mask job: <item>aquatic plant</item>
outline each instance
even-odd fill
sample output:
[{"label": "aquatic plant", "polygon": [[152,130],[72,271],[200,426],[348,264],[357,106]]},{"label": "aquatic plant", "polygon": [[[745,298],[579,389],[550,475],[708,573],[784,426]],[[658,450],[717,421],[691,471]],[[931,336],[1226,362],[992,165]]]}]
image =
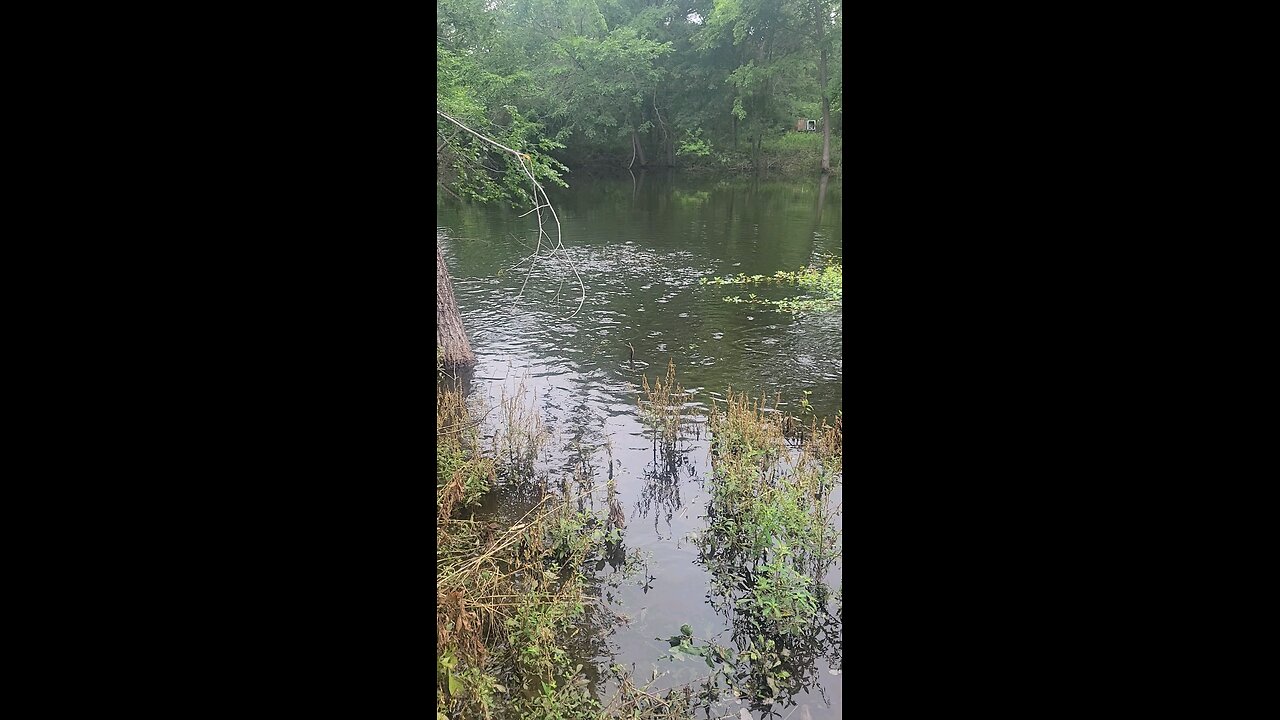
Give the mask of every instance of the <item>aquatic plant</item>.
[{"label": "aquatic plant", "polygon": [[[522,474],[546,431],[532,414],[524,412],[520,394],[502,399],[502,415],[515,425],[499,428],[487,455],[476,438],[477,420],[456,391],[438,390],[437,437],[437,475],[437,719],[514,717],[571,720],[622,718],[691,720],[691,704],[682,693],[668,691],[664,698],[633,682],[623,667],[612,669],[621,686],[606,706],[592,687],[596,668],[583,663],[606,652],[602,641],[622,620],[598,600],[603,588],[590,567],[602,568],[606,558],[623,554],[621,509],[612,482],[606,488],[605,509],[596,510],[591,496],[598,488],[580,484],[576,492],[552,492],[545,486],[526,510],[505,520],[461,518],[455,509],[465,507],[469,477],[487,476],[483,484],[492,487],[494,470],[506,466],[508,473]],[[612,587],[641,573],[645,559],[639,550],[620,559],[621,568],[609,579]],[[592,505],[584,510],[584,496]]]},{"label": "aquatic plant", "polygon": [[794,285],[810,293],[797,298],[765,299],[751,292],[745,297],[739,295],[722,298],[726,302],[768,305],[781,312],[827,311],[838,307],[842,301],[842,266],[838,259],[829,256],[824,267],[802,267],[797,271],[792,272],[780,270],[770,275],[741,273],[737,275],[718,278],[704,276],[698,280],[700,285],[741,286],[756,285],[767,286]]},{"label": "aquatic plant", "polygon": [[680,439],[683,431],[692,424],[684,412],[691,395],[681,387],[677,380],[674,362],[669,359],[665,377],[656,377],[651,385],[646,374],[642,376],[643,396],[637,400],[641,416],[655,431],[655,443],[659,438],[667,445],[672,445]]},{"label": "aquatic plant", "polygon": [[[643,553],[624,549],[625,518],[612,472],[611,446],[602,446],[609,458],[607,480],[597,487],[592,448],[575,439],[576,453],[558,484],[529,483],[535,459],[550,433],[525,401],[522,387],[485,413],[501,410],[488,449],[478,439],[479,416],[456,391],[442,389],[437,398],[437,718],[514,717],[574,720],[690,718],[729,696],[748,699],[761,710],[807,687],[819,690],[814,660],[819,652],[831,653],[838,620],[826,611],[829,590],[820,579],[837,552],[826,500],[841,471],[839,415],[833,426],[808,416],[808,425],[778,411],[778,405],[729,391],[722,406],[714,403],[708,421],[713,443],[707,528],[698,539],[700,561],[712,572],[712,605],[731,618],[732,644],[697,637],[687,624],[672,638],[667,659],[706,662],[711,675],[661,692],[653,690],[658,674],[641,684],[622,665],[596,666],[590,660],[608,654],[603,638],[627,621],[601,601],[612,597],[598,574],[608,562],[616,571],[606,579],[610,588],[641,575],[650,581]],[[655,429],[655,452],[662,449],[662,473],[674,488],[682,464],[673,445],[689,422],[688,399],[670,362],[665,376],[645,385],[640,407]],[[524,505],[511,515],[478,519],[459,513],[501,480],[516,483],[503,491]],[[598,696],[597,682],[611,677],[617,688],[607,701]],[[648,502],[660,501],[655,487]]]},{"label": "aquatic plant", "polygon": [[527,400],[526,378],[522,378],[512,393],[503,388],[497,407],[501,409],[501,414],[492,438],[492,456],[495,460],[497,475],[505,482],[514,484],[534,478],[537,456],[551,437],[538,412],[535,401]]},{"label": "aquatic plant", "polygon": [[437,513],[447,517],[452,515],[457,507],[473,507],[491,487],[495,478],[495,465],[492,459],[484,457],[475,451],[479,441],[476,424],[471,421],[461,392],[443,387],[437,395]]},{"label": "aquatic plant", "polygon": [[[820,637],[832,623],[825,609],[829,590],[821,581],[839,551],[828,497],[842,470],[837,428],[813,418],[807,430],[796,418],[779,413],[777,396],[770,407],[766,398],[753,399],[729,390],[723,405],[715,404],[708,424],[712,440],[712,474],[707,528],[699,535],[700,561],[712,574],[712,604],[730,617],[738,658],[717,672],[728,688],[763,704],[797,689],[801,672],[812,672],[812,657],[824,643]],[[709,649],[703,652],[719,657],[726,653]]]}]

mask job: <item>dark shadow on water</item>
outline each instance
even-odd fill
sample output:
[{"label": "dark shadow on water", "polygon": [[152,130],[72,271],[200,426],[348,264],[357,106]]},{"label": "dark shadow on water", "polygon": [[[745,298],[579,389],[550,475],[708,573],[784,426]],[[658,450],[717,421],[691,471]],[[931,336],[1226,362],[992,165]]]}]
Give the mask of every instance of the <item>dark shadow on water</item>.
[{"label": "dark shadow on water", "polygon": [[474,366],[464,366],[454,369],[438,370],[437,377],[437,382],[442,389],[461,391],[464,398],[468,398],[476,387]]}]

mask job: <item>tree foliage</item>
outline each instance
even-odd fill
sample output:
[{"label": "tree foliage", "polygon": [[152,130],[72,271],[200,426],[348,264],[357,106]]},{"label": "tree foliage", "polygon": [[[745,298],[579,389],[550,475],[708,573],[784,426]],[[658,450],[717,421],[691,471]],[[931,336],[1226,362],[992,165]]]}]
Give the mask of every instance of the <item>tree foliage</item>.
[{"label": "tree foliage", "polygon": [[[761,145],[794,130],[796,117],[821,119],[824,95],[830,109],[833,134],[839,136],[842,103],[841,2],[833,0],[438,0],[437,39],[437,105],[451,116],[529,156],[540,180],[561,183],[567,166],[597,162],[624,166],[636,150],[651,165],[669,165],[729,156],[758,158]],[[461,197],[527,199],[529,184],[514,157],[497,154],[445,123],[437,123],[438,168],[447,189]],[[826,84],[819,83],[821,58],[826,57]]]}]

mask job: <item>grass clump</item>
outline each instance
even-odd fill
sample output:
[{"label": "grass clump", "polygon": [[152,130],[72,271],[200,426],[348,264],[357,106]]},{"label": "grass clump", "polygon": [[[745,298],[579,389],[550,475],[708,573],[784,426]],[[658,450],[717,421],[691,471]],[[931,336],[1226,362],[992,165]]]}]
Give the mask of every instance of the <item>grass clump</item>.
[{"label": "grass clump", "polygon": [[449,517],[458,509],[474,507],[483,495],[489,491],[496,479],[494,461],[475,452],[479,439],[476,423],[472,422],[461,391],[446,388],[437,393],[437,516]]},{"label": "grass clump", "polygon": [[598,703],[586,689],[581,663],[574,662],[574,639],[582,629],[606,620],[593,612],[581,568],[603,543],[599,516],[575,507],[574,498],[543,492],[522,515],[505,522],[495,516],[480,520],[461,516],[501,480],[532,484],[532,460],[547,434],[533,414],[522,411],[521,394],[502,398],[503,418],[509,423],[495,431],[489,454],[482,453],[477,419],[472,417],[459,391],[443,388],[437,393],[437,717],[456,718],[528,717],[533,718],[594,718]]},{"label": "grass clump", "polygon": [[576,643],[605,625],[608,619],[587,593],[582,567],[602,548],[601,520],[594,513],[578,511],[570,498],[549,495],[505,529],[496,521],[438,520],[438,537],[447,538],[437,547],[437,712],[447,717],[598,718],[599,703],[587,689]]}]

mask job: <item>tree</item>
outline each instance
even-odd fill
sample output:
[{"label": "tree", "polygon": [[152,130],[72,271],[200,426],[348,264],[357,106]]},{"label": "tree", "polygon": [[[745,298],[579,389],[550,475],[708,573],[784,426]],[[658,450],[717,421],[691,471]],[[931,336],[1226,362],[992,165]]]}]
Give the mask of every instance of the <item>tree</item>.
[{"label": "tree", "polygon": [[437,245],[437,347],[441,362],[448,368],[474,365],[475,357],[463,327],[461,316],[457,306],[453,288],[445,261]]},{"label": "tree", "polygon": [[831,18],[832,13],[825,0],[812,0],[816,31],[816,38],[820,56],[818,71],[819,84],[822,102],[822,117],[823,139],[821,163],[821,172],[825,175],[830,173],[830,95],[828,85],[828,48],[824,30]]},{"label": "tree", "polygon": [[758,167],[764,137],[780,134],[795,119],[799,97],[808,96],[814,82],[811,70],[813,63],[806,44],[812,38],[802,31],[810,25],[812,16],[804,12],[809,6],[801,0],[716,0],[701,35],[701,46],[706,50],[719,46],[736,48],[735,66],[724,81],[733,93],[730,112],[735,119],[735,135],[739,126],[746,131],[753,161]]},{"label": "tree", "polygon": [[[762,143],[781,136],[797,117],[823,117],[822,136],[830,166],[832,135],[840,136],[840,86],[841,0],[438,0],[438,85],[453,117],[515,149],[534,146],[564,163],[623,166],[674,165],[678,155],[705,157],[739,149],[739,134],[758,163]],[[447,169],[458,179],[447,186],[461,197],[491,201],[499,192],[488,182],[502,173],[523,183],[508,159],[494,158],[488,175],[474,172],[480,157],[466,153],[472,146],[453,147],[451,158],[464,161]]]},{"label": "tree", "polygon": [[[437,5],[437,186],[452,197],[489,202],[505,199],[515,204],[532,199],[539,214],[538,247],[543,246],[542,209],[550,206],[539,180],[564,184],[559,173],[566,168],[544,153],[561,145],[543,135],[539,124],[525,118],[510,100],[521,79],[520,73],[504,73],[483,61],[493,46],[499,42],[497,17],[486,0],[448,0]],[[474,364],[475,359],[462,322],[443,255],[437,245],[437,346],[441,361],[449,368]]]},{"label": "tree", "polygon": [[[437,116],[484,143],[510,155],[520,174],[533,185],[529,198],[533,201],[538,223],[538,235],[532,260],[535,264],[546,240],[550,246],[549,255],[563,248],[558,217],[538,178],[546,174],[559,182],[558,175],[548,162],[535,152],[519,152],[469,127],[437,108]],[[474,356],[466,337],[444,258],[437,245],[437,343],[443,364],[450,367],[474,364]],[[481,167],[497,175],[499,180],[506,180],[508,190],[518,197],[521,193],[513,190],[515,179],[512,172],[504,173],[481,162]],[[556,222],[556,235],[554,240],[544,227],[544,209]],[[437,184],[456,197],[448,188],[440,171],[438,159]],[[585,286],[578,277],[579,283],[585,301]],[[514,117],[516,110],[508,107],[507,112]]]}]

